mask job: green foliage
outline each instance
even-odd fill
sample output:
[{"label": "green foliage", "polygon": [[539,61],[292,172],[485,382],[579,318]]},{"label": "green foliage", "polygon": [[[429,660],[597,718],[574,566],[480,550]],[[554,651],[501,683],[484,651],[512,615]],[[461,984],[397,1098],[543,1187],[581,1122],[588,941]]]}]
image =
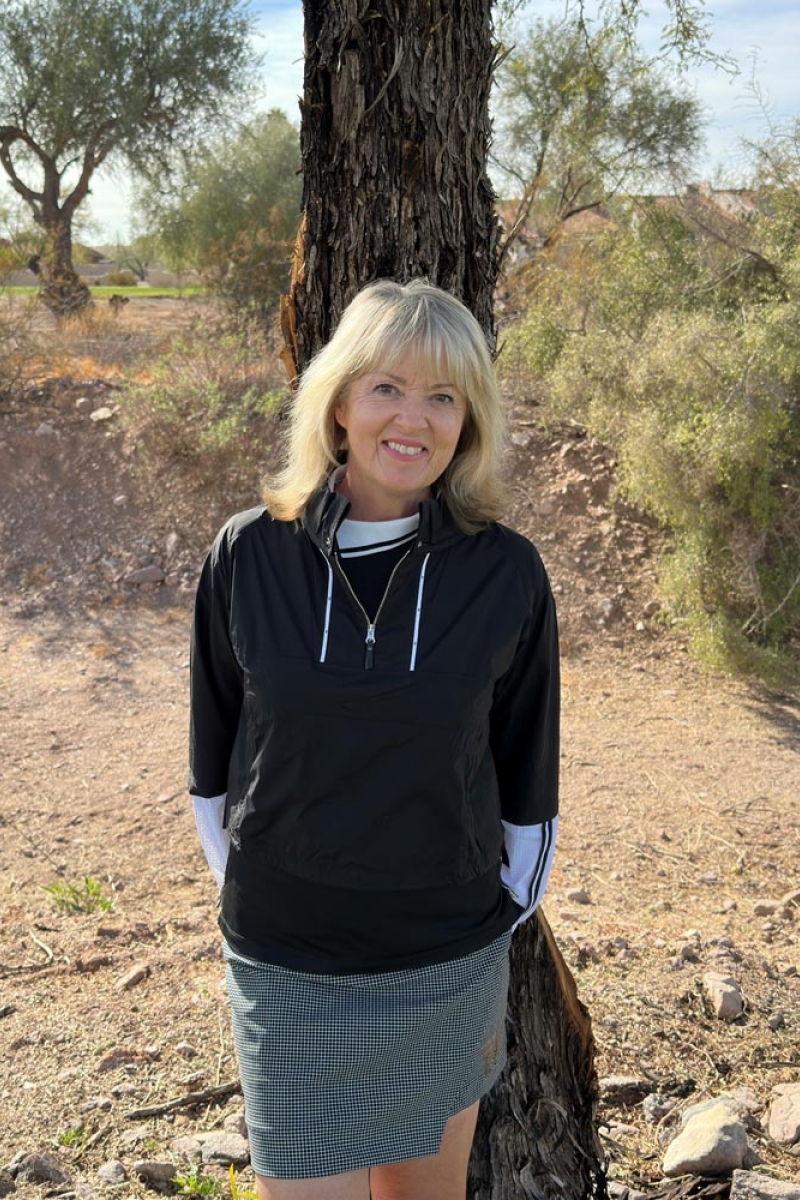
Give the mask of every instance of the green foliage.
[{"label": "green foliage", "polygon": [[76,1126],[59,1132],[56,1139],[59,1146],[74,1148],[80,1150],[84,1148],[87,1139],[89,1135],[89,1129],[85,1126]]},{"label": "green foliage", "polygon": [[113,901],[104,897],[102,884],[96,880],[87,876],[81,885],[73,884],[57,881],[50,885],[44,886],[43,890],[50,895],[59,909],[69,913],[91,913],[97,910],[107,911],[113,906]]},{"label": "green foliage", "polygon": [[156,361],[146,379],[132,380],[123,396],[121,416],[136,439],[140,454],[158,471],[173,463],[190,469],[199,481],[212,481],[228,473],[233,465],[245,471],[263,463],[272,433],[271,417],[285,396],[276,386],[263,331],[254,318],[208,315],[175,338],[164,354]]},{"label": "green foliage", "polygon": [[714,215],[714,206],[691,192],[684,203],[619,206],[611,231],[573,254],[552,252],[534,273],[528,310],[512,336],[512,344],[543,383],[550,417],[578,419],[617,449],[622,494],[671,530],[672,548],[663,565],[662,585],[675,617],[686,624],[695,650],[711,662],[770,670],[775,652],[792,646],[800,631],[800,292],[796,267],[800,245],[800,202],[796,189],[763,188],[755,211],[736,222]]},{"label": "green foliage", "polygon": [[633,41],[625,35],[617,15],[589,30],[580,14],[564,19],[536,20],[511,48],[498,73],[497,159],[510,194],[520,197],[520,218],[535,208],[538,227],[546,231],[568,217],[621,191],[668,172],[690,161],[700,144],[700,108],[697,99],[668,78],[661,64],[644,58]]},{"label": "green foliage", "polygon": [[41,264],[43,299],[57,316],[87,306],[90,294],[77,280],[71,258],[72,223],[89,192],[94,171],[105,162],[124,161],[145,178],[162,178],[169,172],[178,148],[184,151],[199,143],[210,127],[246,99],[253,61],[246,0],[4,0],[0,14],[0,164],[16,194],[23,200],[46,237]]},{"label": "green foliage", "polygon": [[216,1177],[204,1174],[198,1166],[193,1165],[187,1173],[175,1175],[171,1181],[175,1188],[175,1194],[181,1196],[219,1196],[222,1192],[222,1184]]},{"label": "green foliage", "polygon": [[281,111],[273,110],[238,129],[236,133],[207,146],[185,166],[176,198],[166,198],[151,189],[143,201],[151,228],[157,229],[163,255],[178,270],[190,265],[201,271],[216,291],[239,307],[252,308],[264,316],[277,308],[279,294],[287,289],[291,251],[299,222],[301,191],[298,132]]}]

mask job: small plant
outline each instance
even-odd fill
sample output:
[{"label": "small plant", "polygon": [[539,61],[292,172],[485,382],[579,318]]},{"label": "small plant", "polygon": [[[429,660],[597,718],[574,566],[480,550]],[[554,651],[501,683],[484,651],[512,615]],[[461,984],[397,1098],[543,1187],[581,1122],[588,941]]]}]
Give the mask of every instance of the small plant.
[{"label": "small plant", "polygon": [[222,1186],[219,1180],[212,1176],[204,1175],[198,1165],[193,1165],[186,1174],[179,1174],[173,1177],[171,1182],[176,1189],[176,1194],[182,1196],[217,1196],[221,1194]]},{"label": "small plant", "polygon": [[65,912],[76,913],[91,913],[97,910],[108,911],[114,902],[103,895],[102,884],[98,881],[88,876],[84,878],[82,887],[75,884],[66,883],[59,881],[43,887],[44,891],[51,895],[57,907]]},{"label": "small plant", "polygon": [[56,1139],[59,1146],[74,1148],[80,1150],[84,1147],[88,1134],[88,1129],[84,1126],[77,1126],[58,1132]]},{"label": "small plant", "polygon": [[258,1200],[257,1192],[249,1190],[241,1190],[238,1185],[235,1174],[233,1165],[229,1165],[229,1181],[230,1200]]}]

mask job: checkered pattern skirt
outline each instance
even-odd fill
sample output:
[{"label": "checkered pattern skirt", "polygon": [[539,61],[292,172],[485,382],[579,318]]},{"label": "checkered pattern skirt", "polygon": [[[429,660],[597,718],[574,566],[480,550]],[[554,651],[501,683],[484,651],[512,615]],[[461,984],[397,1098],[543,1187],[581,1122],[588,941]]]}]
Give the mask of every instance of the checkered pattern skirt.
[{"label": "checkered pattern skirt", "polygon": [[391,972],[338,975],[305,973],[241,957],[225,945],[226,974],[253,1167],[262,1176],[280,1179],[313,1178],[436,1154],[447,1119],[476,1101],[491,1088],[505,1065],[505,1023],[510,932],[475,953],[443,963]]}]

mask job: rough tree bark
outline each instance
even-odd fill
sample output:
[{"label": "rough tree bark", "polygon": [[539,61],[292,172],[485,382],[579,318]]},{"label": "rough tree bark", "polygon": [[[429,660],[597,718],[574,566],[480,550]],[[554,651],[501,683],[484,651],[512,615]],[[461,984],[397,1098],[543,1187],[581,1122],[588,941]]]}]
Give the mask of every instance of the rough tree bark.
[{"label": "rough tree bark", "polygon": [[[486,168],[489,134],[488,98],[495,61],[489,0],[304,0],[306,54],[301,139],[304,178],[303,213],[290,294],[283,299],[284,362],[292,379],[328,338],[343,308],[364,284],[381,276],[404,280],[421,274],[460,297],[474,313],[494,346],[493,297],[497,274],[498,227]],[[595,1125],[597,1092],[591,1024],[545,921],[530,920],[514,936],[509,1014],[509,1064],[499,1085],[483,1107],[472,1159],[470,1187],[474,1200],[585,1200],[606,1195]]]},{"label": "rough tree bark", "polygon": [[41,299],[48,309],[58,317],[74,314],[92,303],[89,288],[75,271],[72,262],[72,244],[71,225],[55,219],[51,224],[40,220],[46,239],[45,247],[39,262],[42,286]]},{"label": "rough tree bark", "polygon": [[387,276],[403,280],[420,275],[460,296],[473,311],[493,344],[492,294],[496,277],[497,222],[485,167],[489,132],[488,101],[494,61],[488,0],[305,0],[305,69],[301,140],[304,185],[303,198],[306,237],[289,304],[284,303],[284,329],[295,369],[301,368],[327,339],[346,303],[369,281]]}]

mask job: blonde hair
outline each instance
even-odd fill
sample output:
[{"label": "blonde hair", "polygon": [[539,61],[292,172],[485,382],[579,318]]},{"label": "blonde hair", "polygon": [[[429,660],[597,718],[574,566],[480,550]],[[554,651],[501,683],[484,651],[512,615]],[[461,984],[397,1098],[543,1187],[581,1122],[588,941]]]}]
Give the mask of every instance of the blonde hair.
[{"label": "blonde hair", "polygon": [[353,380],[378,368],[388,370],[408,351],[416,352],[423,370],[443,371],[466,399],[466,414],[455,456],[437,483],[455,521],[466,533],[476,532],[482,522],[500,517],[505,497],[500,475],[504,428],[502,404],[486,339],[476,319],[457,298],[419,278],[402,285],[388,279],[368,285],[348,304],[332,337],[306,368],[292,402],[286,462],[282,470],[266,485],[263,497],[267,508],[276,519],[291,520],[301,515],[311,496],[342,459],[345,433],[335,420],[334,409]]}]

